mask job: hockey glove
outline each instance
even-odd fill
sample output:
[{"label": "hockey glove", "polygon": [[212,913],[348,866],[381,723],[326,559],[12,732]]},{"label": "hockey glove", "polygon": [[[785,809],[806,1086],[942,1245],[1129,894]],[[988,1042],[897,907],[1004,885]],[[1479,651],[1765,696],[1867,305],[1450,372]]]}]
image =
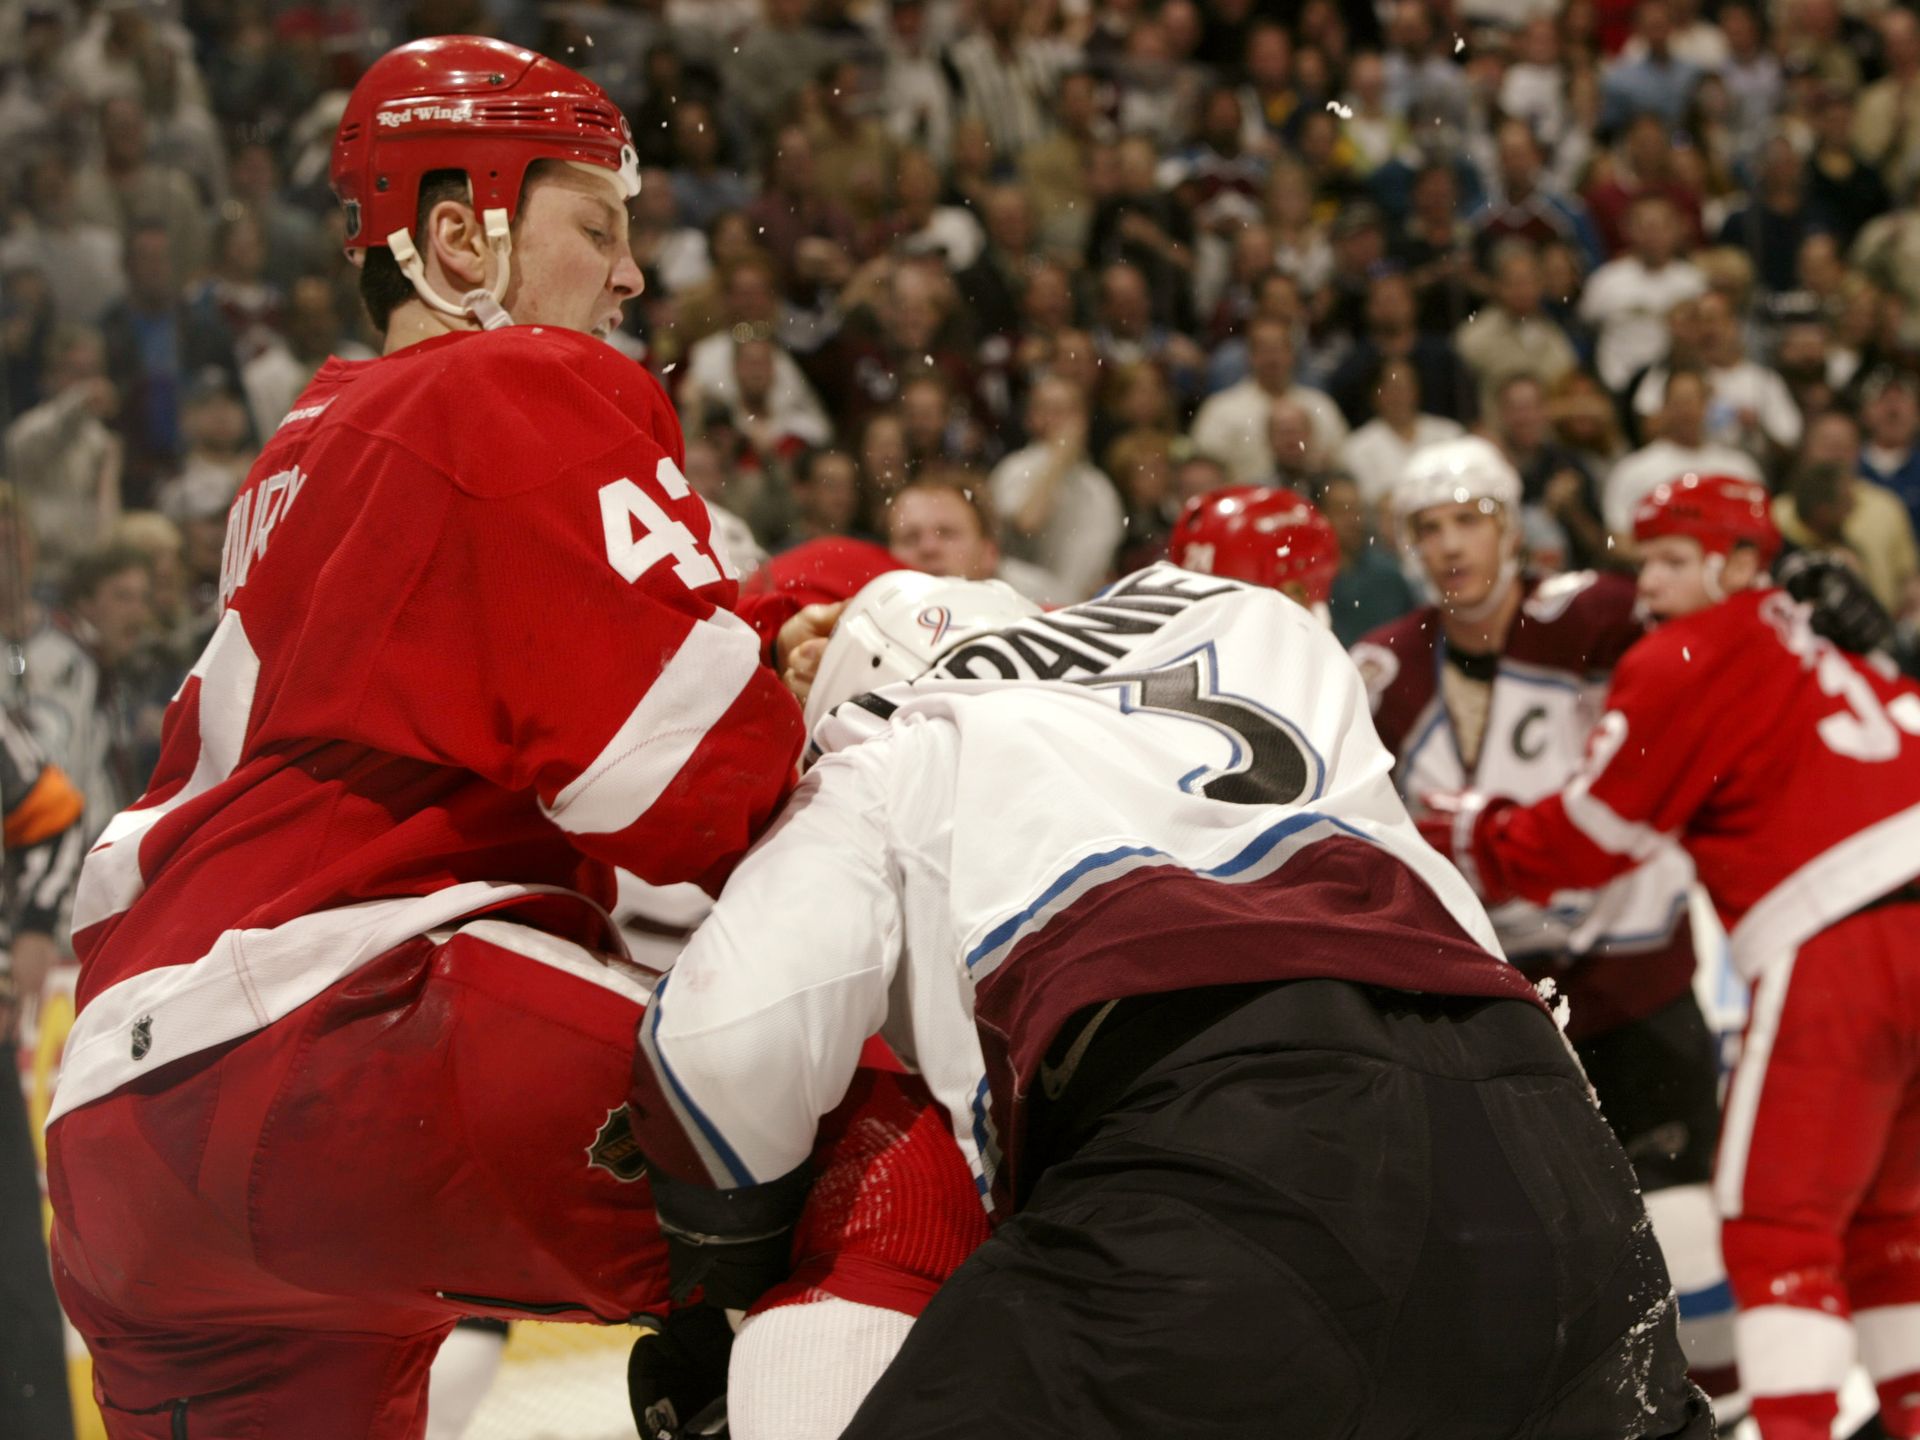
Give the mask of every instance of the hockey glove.
[{"label": "hockey glove", "polygon": [[1867,654],[1890,646],[1894,638],[1895,624],[1855,569],[1832,556],[1806,551],[1797,551],[1783,557],[1775,567],[1775,578],[1793,599],[1809,605],[1811,629],[1841,649],[1855,654]]},{"label": "hockey glove", "polygon": [[686,1440],[690,1437],[724,1436],[726,1432],[725,1391],[733,1331],[726,1318],[717,1310],[701,1306],[671,1311],[661,1329],[641,1334],[630,1355],[627,1378],[631,1408],[642,1440]]},{"label": "hockey glove", "polygon": [[668,1246],[673,1299],[683,1304],[696,1288],[703,1290],[705,1303],[721,1309],[747,1310],[762,1293],[785,1278],[790,1271],[792,1235],[812,1181],[804,1162],[786,1175],[765,1183],[718,1190],[677,1180],[656,1168],[652,1176],[656,1214]]}]

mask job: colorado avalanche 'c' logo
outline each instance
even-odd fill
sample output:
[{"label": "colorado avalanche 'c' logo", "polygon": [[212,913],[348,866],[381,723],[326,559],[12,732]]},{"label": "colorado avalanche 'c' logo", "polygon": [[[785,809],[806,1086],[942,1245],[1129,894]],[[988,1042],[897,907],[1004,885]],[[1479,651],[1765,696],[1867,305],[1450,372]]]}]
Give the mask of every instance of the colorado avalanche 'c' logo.
[{"label": "colorado avalanche 'c' logo", "polygon": [[951,625],[952,617],[949,608],[945,606],[927,606],[916,617],[916,623],[931,632],[931,645],[938,647]]}]

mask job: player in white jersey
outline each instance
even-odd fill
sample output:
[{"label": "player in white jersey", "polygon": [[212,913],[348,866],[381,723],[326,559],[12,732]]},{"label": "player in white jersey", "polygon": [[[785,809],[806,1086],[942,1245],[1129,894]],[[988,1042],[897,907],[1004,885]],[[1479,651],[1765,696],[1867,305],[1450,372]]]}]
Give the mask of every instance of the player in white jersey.
[{"label": "player in white jersey", "polygon": [[1004,588],[895,574],[868,586],[843,617],[808,700],[819,759],[658,992],[642,1033],[633,1112],[681,1287],[738,1308],[780,1273],[818,1119],[839,1101],[866,1035],[883,1034],[942,1102],[998,1230],[934,1298],[844,1436],[1141,1435],[1707,1437],[1711,1411],[1685,1377],[1669,1282],[1622,1154],[1564,1043],[1458,874],[1420,840],[1393,788],[1357,671],[1310,613],[1276,593],[1159,564],[1069,609],[1041,615]]}]

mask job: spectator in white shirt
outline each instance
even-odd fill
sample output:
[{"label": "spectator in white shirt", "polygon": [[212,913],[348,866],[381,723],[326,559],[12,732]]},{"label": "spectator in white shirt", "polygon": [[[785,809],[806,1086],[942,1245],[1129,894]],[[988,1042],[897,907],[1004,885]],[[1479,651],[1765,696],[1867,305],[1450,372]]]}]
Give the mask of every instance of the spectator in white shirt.
[{"label": "spectator in white shirt", "polygon": [[1659,438],[1622,458],[1607,477],[1604,488],[1603,515],[1608,527],[1617,539],[1631,535],[1633,513],[1640,500],[1660,485],[1687,473],[1731,475],[1759,482],[1765,479],[1753,459],[1744,451],[1708,442],[1705,430],[1710,385],[1703,371],[1679,367],[1666,378],[1662,408],[1650,424]]},{"label": "spectator in white shirt", "polygon": [[1332,397],[1294,382],[1295,348],[1291,327],[1280,321],[1260,316],[1248,328],[1249,377],[1209,398],[1200,408],[1190,432],[1196,448],[1223,461],[1239,484],[1261,483],[1275,466],[1267,430],[1274,401],[1284,399],[1300,406],[1310,416],[1320,451],[1335,454],[1349,429]]},{"label": "spectator in white shirt", "polygon": [[1033,443],[1001,460],[990,476],[993,502],[1007,529],[1008,550],[1051,573],[1059,582],[1058,601],[1069,603],[1090,597],[1108,577],[1124,528],[1124,512],[1116,487],[1087,459],[1088,413],[1086,397],[1075,383],[1050,375],[1037,383],[1028,404],[1028,427]]},{"label": "spectator in white shirt", "polygon": [[[1771,445],[1783,451],[1797,448],[1803,432],[1803,419],[1785,380],[1778,372],[1747,359],[1741,323],[1730,300],[1716,291],[1701,296],[1695,308],[1701,361],[1710,385],[1705,434],[1709,442],[1736,447],[1758,457]],[[1647,416],[1660,407],[1665,389],[1665,367],[1654,367],[1637,386],[1633,398],[1636,411]]]},{"label": "spectator in white shirt", "polygon": [[1356,430],[1343,444],[1339,453],[1344,468],[1353,476],[1369,513],[1376,514],[1397,485],[1408,460],[1417,449],[1463,434],[1462,427],[1453,420],[1421,412],[1419,382],[1414,368],[1405,361],[1393,360],[1383,365],[1375,397],[1375,418]]},{"label": "spectator in white shirt", "polygon": [[1680,221],[1666,196],[1649,192],[1635,198],[1628,215],[1629,253],[1598,268],[1590,278],[1579,306],[1580,317],[1599,328],[1596,363],[1600,377],[1615,393],[1622,390],[1639,370],[1664,358],[1668,341],[1666,317],[1676,302],[1704,294],[1708,287],[1702,271],[1676,254],[1681,237]]}]

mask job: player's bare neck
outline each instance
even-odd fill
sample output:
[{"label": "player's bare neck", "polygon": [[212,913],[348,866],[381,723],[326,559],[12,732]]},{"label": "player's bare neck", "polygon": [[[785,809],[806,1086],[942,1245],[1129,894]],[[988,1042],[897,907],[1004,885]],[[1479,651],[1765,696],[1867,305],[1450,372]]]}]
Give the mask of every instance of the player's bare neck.
[{"label": "player's bare neck", "polygon": [[1522,586],[1513,580],[1504,583],[1505,592],[1491,612],[1474,619],[1467,619],[1443,606],[1441,610],[1442,631],[1450,650],[1469,656],[1496,656],[1502,652],[1522,601]]},{"label": "player's bare neck", "polygon": [[473,330],[479,328],[473,322],[441,315],[417,299],[400,304],[390,313],[382,354],[389,355],[423,341],[459,331]]}]

